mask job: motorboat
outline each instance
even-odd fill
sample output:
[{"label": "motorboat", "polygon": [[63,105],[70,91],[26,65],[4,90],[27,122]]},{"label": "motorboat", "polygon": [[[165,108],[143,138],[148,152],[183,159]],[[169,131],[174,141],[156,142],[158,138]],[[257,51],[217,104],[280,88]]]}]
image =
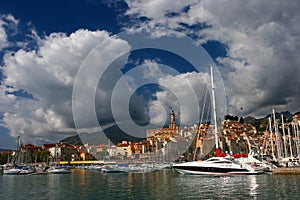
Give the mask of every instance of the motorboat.
[{"label": "motorboat", "polygon": [[106,173],[116,173],[125,172],[120,170],[119,170],[116,164],[106,164],[102,166],[101,171],[101,172]]},{"label": "motorboat", "polygon": [[25,166],[21,166],[15,165],[15,166],[10,168],[6,168],[3,170],[3,174],[10,175],[24,175],[29,174],[34,172],[35,171],[31,168],[33,167]]},{"label": "motorboat", "polygon": [[91,165],[87,167],[84,169],[95,170],[101,170],[102,168],[102,166],[100,165]]},{"label": "motorboat", "polygon": [[210,175],[229,175],[250,174],[260,174],[264,172],[263,170],[256,168],[252,167],[249,165],[243,165],[239,163],[232,158],[224,157],[213,157],[203,161],[197,161],[182,163],[172,165],[174,169],[183,174],[189,174]]},{"label": "motorboat", "polygon": [[47,171],[48,173],[57,174],[68,174],[72,172],[66,167],[62,166],[52,166],[54,167],[50,167]]},{"label": "motorboat", "polygon": [[248,155],[247,157],[240,157],[235,160],[241,164],[251,165],[251,167],[259,169],[264,171],[265,172],[272,172],[272,168],[273,169],[278,167],[276,165],[261,158],[256,155],[251,151]]},{"label": "motorboat", "polygon": [[8,169],[4,169],[3,171],[3,174],[12,175],[16,175],[20,174],[20,172],[21,170],[17,168],[12,168]]},{"label": "motorboat", "polygon": [[154,168],[152,164],[128,164],[124,163],[126,164],[117,164],[117,170],[124,172],[141,173],[151,172],[156,170],[156,168]]}]

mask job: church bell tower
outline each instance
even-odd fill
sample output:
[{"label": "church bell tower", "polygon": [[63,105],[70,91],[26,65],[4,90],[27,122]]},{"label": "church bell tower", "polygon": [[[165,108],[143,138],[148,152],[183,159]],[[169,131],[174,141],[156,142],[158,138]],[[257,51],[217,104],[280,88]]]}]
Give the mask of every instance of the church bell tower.
[{"label": "church bell tower", "polygon": [[175,114],[173,110],[172,111],[171,116],[171,120],[169,126],[169,128],[175,130],[177,128]]}]

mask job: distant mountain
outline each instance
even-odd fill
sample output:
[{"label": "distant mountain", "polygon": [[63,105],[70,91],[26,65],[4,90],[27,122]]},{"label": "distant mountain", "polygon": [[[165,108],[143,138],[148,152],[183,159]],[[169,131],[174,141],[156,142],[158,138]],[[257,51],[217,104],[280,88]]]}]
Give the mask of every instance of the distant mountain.
[{"label": "distant mountain", "polygon": [[64,142],[69,144],[78,145],[83,145],[83,144],[79,136],[80,135],[74,135],[76,136],[71,136],[64,139],[59,142]]},{"label": "distant mountain", "polygon": [[[273,117],[273,114],[271,113],[262,118],[257,118],[250,116],[248,116],[243,120],[247,123],[252,123],[250,124],[257,123],[257,121],[263,121],[269,118],[269,117]],[[295,114],[290,113],[289,111],[284,111],[286,112],[279,112],[281,113],[275,112],[275,115],[276,119],[282,118],[281,117],[282,114],[286,119],[291,120],[293,116],[297,114],[298,113],[300,114],[300,112],[295,113]]]},{"label": "distant mountain", "polygon": [[91,145],[108,144],[109,142],[108,138],[110,139],[111,143],[116,144],[122,141],[129,141],[136,142],[141,141],[145,139],[144,137],[138,138],[127,134],[116,125],[113,126],[108,128],[103,131],[104,132],[98,133],[81,133],[80,135],[76,135],[68,137],[62,140],[61,141],[61,142],[65,142],[71,144],[78,145],[82,145],[87,143]]},{"label": "distant mountain", "polygon": [[9,149],[0,149],[0,154],[3,152],[10,152],[14,150]]},{"label": "distant mountain", "polygon": [[254,124],[257,120],[257,119],[251,116],[247,116],[249,117],[244,118],[244,122],[247,123]]},{"label": "distant mountain", "polygon": [[299,112],[297,112],[293,115],[300,115],[300,110]]},{"label": "distant mountain", "polygon": [[[275,112],[275,116],[276,118],[280,118],[282,114],[286,119],[291,119],[293,117],[293,113],[292,115],[289,111],[284,111],[286,112],[279,112],[281,113]],[[266,118],[273,117],[272,113],[271,113],[269,114],[264,118]]]},{"label": "distant mountain", "polygon": [[[270,116],[273,122],[273,116],[271,112],[270,114],[269,114],[262,118],[258,118],[258,119],[254,117],[250,116],[244,118],[244,122],[249,123],[256,127],[256,128],[259,132],[264,131],[269,122],[268,123],[268,119]],[[293,116],[298,113],[300,113],[300,112],[296,112],[295,114],[292,114],[288,111],[284,111],[286,112],[275,112],[275,115],[276,119],[281,119],[281,115],[283,115],[285,119],[285,121],[292,121]]]}]

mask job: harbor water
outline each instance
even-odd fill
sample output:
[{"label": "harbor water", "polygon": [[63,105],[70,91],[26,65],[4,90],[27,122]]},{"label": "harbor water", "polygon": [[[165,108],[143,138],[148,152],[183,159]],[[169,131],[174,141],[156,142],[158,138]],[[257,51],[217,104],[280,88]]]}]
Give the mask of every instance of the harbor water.
[{"label": "harbor water", "polygon": [[270,174],[254,175],[220,176],[183,175],[171,170],[163,170],[146,173],[115,173],[105,174],[98,171],[78,169],[73,169],[71,174],[54,174],[32,175],[6,175],[0,174],[0,199],[3,200],[9,199],[14,200],[22,199],[34,200],[51,199],[55,200],[68,199],[99,199],[103,200],[118,199],[163,199],[161,200],[170,199],[174,200],[177,199],[299,199],[300,195],[300,175],[274,175]]}]

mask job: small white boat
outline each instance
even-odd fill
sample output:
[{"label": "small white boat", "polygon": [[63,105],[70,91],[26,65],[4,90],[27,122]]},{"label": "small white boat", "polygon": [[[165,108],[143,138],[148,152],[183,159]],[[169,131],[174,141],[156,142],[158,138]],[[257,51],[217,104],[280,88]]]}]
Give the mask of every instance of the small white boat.
[{"label": "small white boat", "polygon": [[117,170],[124,172],[130,173],[128,172],[135,173],[144,173],[154,171],[157,169],[152,166],[153,165],[147,164],[117,164]]},{"label": "small white boat", "polygon": [[17,167],[7,168],[3,170],[3,174],[10,175],[25,175],[33,173],[34,171],[31,167],[25,166],[15,166]]},{"label": "small white boat", "polygon": [[101,169],[102,172],[105,173],[116,173],[125,172],[120,170],[119,170],[116,164],[105,164],[107,165],[103,165]]},{"label": "small white boat", "polygon": [[12,175],[16,175],[20,174],[20,171],[22,170],[15,168],[11,168],[9,169],[5,169],[3,170],[3,174]]},{"label": "small white boat", "polygon": [[50,167],[47,171],[48,173],[57,174],[68,174],[72,172],[66,167],[60,166],[53,166],[55,167]]},{"label": "small white boat", "polygon": [[93,170],[101,170],[102,166],[100,165],[91,165],[87,167],[86,168],[86,169]]},{"label": "small white boat", "polygon": [[32,169],[21,169],[20,173],[18,174],[23,175],[30,174],[34,172],[34,170]]}]

